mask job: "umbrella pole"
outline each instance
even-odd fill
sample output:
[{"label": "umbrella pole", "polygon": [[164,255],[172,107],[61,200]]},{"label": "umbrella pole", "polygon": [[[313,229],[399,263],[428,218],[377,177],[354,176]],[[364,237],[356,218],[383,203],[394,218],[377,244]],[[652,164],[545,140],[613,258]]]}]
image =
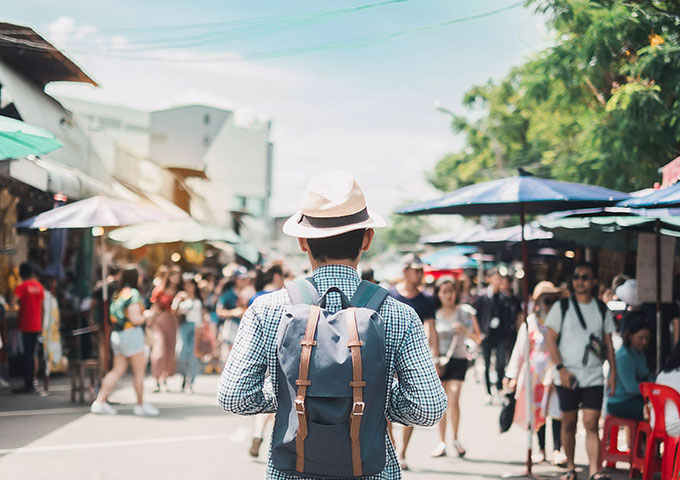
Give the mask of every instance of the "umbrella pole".
[{"label": "umbrella pole", "polygon": [[104,372],[109,372],[110,347],[110,334],[108,296],[108,283],[107,285],[108,269],[107,258],[105,248],[105,235],[102,235],[100,240],[101,244],[101,255],[102,277],[102,314],[104,338],[104,358],[102,363]]},{"label": "umbrella pole", "polygon": [[[528,425],[527,436],[527,450],[526,469],[525,473],[520,475],[512,474],[503,475],[502,478],[538,478],[532,472],[532,463],[533,431],[532,384],[530,365],[530,343],[528,340],[526,344],[524,357],[525,379],[525,400],[526,416]],[[529,259],[527,245],[525,235],[525,206],[522,202],[520,206],[521,242],[521,252],[524,271],[524,276],[522,280],[523,288],[523,319],[528,336],[528,308],[529,294],[528,290],[529,286]]]},{"label": "umbrella pole", "polygon": [[[526,341],[525,364],[525,373],[526,383],[525,387],[526,411],[528,426],[526,472],[527,476],[532,476],[532,456],[533,434],[533,418],[531,401],[532,397],[532,384],[530,364],[530,342]],[[529,286],[529,262],[528,253],[525,235],[525,205],[521,203],[520,217],[521,235],[522,262],[524,267],[523,288],[523,317],[528,336],[528,308],[529,294],[528,290]]]},{"label": "umbrella pole", "polygon": [[657,348],[656,355],[656,374],[660,372],[662,365],[662,343],[661,345],[662,337],[661,332],[662,328],[661,313],[661,305],[662,301],[661,294],[662,283],[661,278],[662,277],[661,272],[661,243],[660,220],[656,218],[655,225],[656,260],[656,344]]}]

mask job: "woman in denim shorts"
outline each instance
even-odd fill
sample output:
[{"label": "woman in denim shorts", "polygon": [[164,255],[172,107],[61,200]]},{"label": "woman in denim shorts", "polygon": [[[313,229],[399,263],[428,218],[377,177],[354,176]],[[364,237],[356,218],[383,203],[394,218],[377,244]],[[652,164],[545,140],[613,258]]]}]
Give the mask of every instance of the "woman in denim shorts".
[{"label": "woman in denim shorts", "polygon": [[145,370],[144,345],[144,333],[142,326],[145,322],[143,301],[137,288],[139,273],[135,267],[128,267],[123,271],[119,290],[114,294],[110,307],[110,319],[112,332],[110,337],[112,350],[114,355],[113,368],[103,379],[100,391],[96,399],[91,406],[91,412],[99,414],[117,414],[116,410],[108,403],[107,399],[122,376],[126,373],[129,364],[132,369],[133,375],[133,383],[137,398],[137,404],[134,408],[133,413],[139,416],[155,416],[159,414],[158,410],[149,403],[143,403],[143,385]]}]

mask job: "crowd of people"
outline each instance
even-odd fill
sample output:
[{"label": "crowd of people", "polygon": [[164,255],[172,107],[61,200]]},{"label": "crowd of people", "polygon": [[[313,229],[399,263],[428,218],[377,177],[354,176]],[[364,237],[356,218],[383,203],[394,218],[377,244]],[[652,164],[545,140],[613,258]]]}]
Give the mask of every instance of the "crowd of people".
[{"label": "crowd of people", "polygon": [[[513,279],[496,269],[487,270],[484,283],[476,288],[468,275],[442,276],[429,286],[424,283],[424,264],[416,254],[408,254],[402,258],[403,280],[388,287],[390,296],[413,308],[422,322],[430,350],[447,399],[447,412],[438,424],[440,442],[430,451],[433,457],[447,456],[450,446],[459,457],[467,453],[459,434],[461,414],[460,395],[469,369],[477,362],[483,364],[486,404],[499,403],[510,392],[522,406],[528,393],[534,405],[534,418],[527,420],[524,407],[515,409],[514,422],[525,429],[531,420],[538,437],[539,451],[533,461],[568,467],[567,480],[573,479],[577,411],[582,408],[591,472],[598,474],[599,418],[603,409],[613,416],[642,420],[646,413],[638,384],[652,380],[649,347],[656,320],[637,300],[635,279],[617,276],[610,290],[602,288],[600,298],[594,297],[596,281],[594,268],[588,264],[578,265],[567,290],[544,280],[535,285],[526,324],[522,320],[521,302],[513,292]],[[120,270],[110,304],[112,368],[105,377],[90,411],[101,414],[118,413],[106,400],[130,366],[138,402],[133,411],[137,415],[157,416],[160,411],[144,400],[143,383],[148,368],[155,382],[154,392],[168,391],[167,379],[177,373],[182,377],[181,390],[192,394],[198,371],[220,373],[235,339],[242,315],[258,296],[282,289],[291,276],[280,262],[255,271],[236,265],[224,269],[224,275],[184,272],[178,267],[160,266],[146,290],[136,266]],[[19,269],[23,281],[14,294],[21,306],[20,325],[25,356],[23,393],[34,391],[35,351],[43,329],[41,312],[47,293],[27,263]],[[657,381],[680,389],[680,350],[677,343]],[[272,415],[256,416],[248,453],[257,457]],[[409,469],[406,459],[412,428],[403,427],[401,438],[395,440],[389,423],[389,436],[400,446],[398,456],[401,469]],[[680,430],[679,416],[670,410],[666,417],[670,429]],[[546,454],[546,427],[549,421],[552,432],[552,456]],[[524,392],[525,376],[530,374],[534,392]],[[365,267],[362,278],[375,282],[373,271]],[[602,377],[603,361],[609,360],[609,379]],[[603,300],[620,310],[613,316]],[[530,370],[525,369],[528,350]]]},{"label": "crowd of people", "polygon": [[[598,288],[597,269],[590,263],[578,262],[569,281],[559,287],[547,280],[536,283],[528,305],[526,322],[515,278],[494,267],[475,280],[461,271],[425,285],[423,261],[411,252],[401,259],[402,279],[394,283],[383,283],[389,299],[379,309],[386,322],[386,342],[401,338],[412,351],[387,344],[386,351],[397,350],[404,358],[389,357],[387,373],[400,382],[411,382],[409,396],[424,388],[421,417],[412,417],[395,407],[400,401],[418,404],[411,398],[393,400],[386,405],[389,442],[397,470],[408,470],[407,453],[414,425],[438,425],[439,439],[430,456],[467,455],[459,426],[465,415],[461,408],[461,392],[471,367],[481,364],[487,404],[501,404],[507,396],[515,397],[516,405],[533,404],[531,419],[523,407],[515,408],[513,422],[526,430],[530,424],[538,437],[539,451],[533,460],[567,468],[562,480],[574,480],[577,421],[581,410],[591,480],[607,480],[599,459],[601,413],[638,420],[649,417],[639,386],[641,382],[654,381],[656,320],[652,309],[638,301],[636,279],[616,275],[611,285]],[[168,378],[180,374],[182,392],[193,393],[197,373],[223,373],[218,396],[223,407],[234,413],[256,415],[248,453],[257,458],[267,426],[273,419],[271,382],[277,374],[276,357],[266,353],[275,347],[276,331],[257,331],[271,327],[266,318],[279,315],[281,306],[290,308],[285,285],[296,278],[280,261],[252,270],[233,263],[219,272],[182,271],[178,266],[161,266],[150,281],[143,281],[138,267],[130,266],[119,270],[110,303],[111,345],[114,365],[104,378],[91,411],[98,414],[117,414],[107,399],[130,366],[137,400],[134,415],[155,416],[160,411],[144,400],[144,378],[149,367],[157,392],[169,391]],[[377,284],[370,267],[357,272],[361,253],[371,247],[373,231],[365,219],[361,229],[338,230],[337,237],[315,238],[317,227],[299,221],[293,228],[310,259],[314,284],[320,296],[333,289],[351,298],[362,279]],[[33,391],[36,345],[43,329],[41,313],[47,293],[28,264],[20,266],[22,282],[15,290],[15,300],[19,305],[24,357],[24,392]],[[680,390],[680,317],[676,305],[665,306],[662,353],[663,369],[655,381]],[[671,409],[666,413],[667,431],[680,432],[678,413]],[[345,308],[344,302],[330,295],[323,305],[331,310]],[[546,439],[548,422],[552,432],[552,454],[548,457]],[[398,439],[393,432],[392,421],[405,424]],[[392,317],[407,321],[409,336]],[[248,392],[248,402],[239,397],[240,386]],[[409,370],[408,361],[420,365]],[[250,342],[259,341],[253,353]],[[249,403],[259,398],[260,406]],[[409,378],[417,369],[419,377]],[[431,386],[432,375],[438,387]],[[263,391],[252,391],[259,384]]]}]

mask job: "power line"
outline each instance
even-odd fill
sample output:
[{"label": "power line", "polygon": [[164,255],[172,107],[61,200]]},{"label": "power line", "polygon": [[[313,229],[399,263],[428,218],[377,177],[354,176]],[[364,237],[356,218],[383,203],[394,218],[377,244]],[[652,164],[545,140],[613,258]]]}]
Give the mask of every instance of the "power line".
[{"label": "power line", "polygon": [[[257,60],[286,57],[309,53],[346,49],[352,49],[372,46],[405,36],[439,29],[467,21],[485,18],[514,9],[524,4],[523,0],[497,9],[477,14],[404,30],[393,32],[330,42],[319,44],[257,52],[236,56],[234,54],[224,55],[205,56],[200,58],[168,58],[160,56],[150,56],[146,55],[134,56],[128,55],[134,51],[124,53],[110,52],[92,52],[85,50],[69,49],[74,53],[114,59],[144,61],[155,61],[171,63],[205,63],[240,60]],[[59,50],[40,43],[0,35],[0,43],[7,42],[20,45],[26,48],[41,50]]]},{"label": "power line", "polygon": [[[145,35],[150,33],[168,31],[165,35],[139,39],[129,43],[131,48],[127,48],[127,52],[139,52],[164,48],[179,48],[200,47],[272,34],[309,24],[331,20],[335,18],[372,9],[411,2],[416,0],[383,0],[376,2],[307,14],[300,14],[249,18],[229,21],[197,24],[155,27],[138,27],[126,29],[113,29],[103,30],[98,33],[124,32],[137,33]],[[97,52],[108,49],[106,45],[92,45],[91,38],[69,43],[71,49],[77,48],[88,51]],[[178,30],[206,30],[201,32],[187,33],[178,36]],[[17,34],[15,30],[0,30],[0,34]]]}]

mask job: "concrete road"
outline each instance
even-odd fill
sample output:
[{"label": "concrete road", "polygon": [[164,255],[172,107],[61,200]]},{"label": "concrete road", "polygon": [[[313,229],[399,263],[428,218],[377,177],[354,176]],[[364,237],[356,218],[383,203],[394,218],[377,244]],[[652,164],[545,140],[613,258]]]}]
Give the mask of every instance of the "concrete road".
[{"label": "concrete road", "polygon": [[[228,415],[216,406],[215,393],[218,375],[203,375],[198,378],[194,395],[179,393],[179,379],[173,378],[169,383],[170,391],[154,394],[151,380],[146,383],[147,399],[161,410],[158,418],[143,418],[132,415],[134,395],[128,378],[110,398],[119,410],[118,416],[100,416],[89,414],[87,406],[70,404],[67,378],[57,379],[49,397],[0,394],[0,479],[35,480],[77,480],[81,479],[122,480],[252,479],[263,478],[267,443],[261,449],[262,457],[254,459],[247,455],[253,419]],[[402,478],[409,480],[465,479],[476,480],[501,478],[503,474],[522,473],[525,454],[526,434],[515,427],[505,434],[498,434],[498,415],[500,406],[483,406],[483,389],[469,374],[462,400],[462,440],[469,453],[462,460],[450,452],[448,457],[432,459],[428,452],[439,442],[436,429],[416,428],[408,454],[410,470]],[[544,463],[534,469],[548,478],[556,478],[561,470]],[[577,462],[585,463],[583,435],[577,438]],[[621,470],[615,478],[628,478]],[[398,426],[395,430],[398,440],[401,436]],[[581,473],[580,478],[587,478],[587,473]]]}]

